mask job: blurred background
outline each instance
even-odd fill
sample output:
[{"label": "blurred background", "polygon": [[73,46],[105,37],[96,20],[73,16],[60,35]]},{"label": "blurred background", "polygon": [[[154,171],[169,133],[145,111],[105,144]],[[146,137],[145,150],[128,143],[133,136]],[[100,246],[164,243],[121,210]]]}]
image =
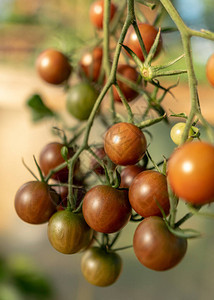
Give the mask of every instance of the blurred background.
[{"label": "blurred background", "polygon": [[[47,236],[47,224],[35,226],[22,222],[14,211],[14,197],[17,190],[23,183],[33,179],[22,163],[22,157],[29,167],[36,172],[32,155],[38,156],[43,146],[54,139],[50,128],[56,124],[54,120],[45,120],[34,124],[25,102],[33,93],[40,93],[48,106],[54,111],[64,113],[70,125],[74,125],[76,121],[65,114],[65,94],[62,88],[51,86],[41,81],[36,73],[34,65],[38,52],[49,47],[54,47],[68,53],[72,53],[74,62],[78,60],[80,54],[87,46],[87,42],[96,35],[89,19],[89,7],[92,0],[33,0],[0,0],[0,164],[1,168],[0,173],[0,300],[35,299],[92,300],[141,299],[150,300],[161,299],[188,300],[213,299],[214,252],[214,220],[194,216],[184,225],[202,231],[202,238],[189,241],[189,248],[183,261],[174,269],[163,273],[151,271],[142,266],[135,257],[132,249],[124,250],[121,254],[124,264],[122,275],[112,287],[100,288],[89,285],[81,275],[80,266],[81,254],[71,255],[64,255],[56,252],[49,243]],[[208,58],[214,51],[214,42],[193,38],[192,45],[195,67],[199,85],[199,93],[203,114],[210,123],[214,125],[214,89],[206,82],[205,65]],[[214,30],[213,14],[214,8],[213,0],[179,0],[172,1],[187,24],[193,28]],[[168,157],[175,146],[169,136],[170,128],[175,120],[169,125],[159,124],[150,129],[154,137],[151,144],[151,154],[157,161],[161,159],[163,154]],[[180,85],[173,90],[174,98],[168,95],[164,101],[164,106],[167,112],[171,110],[176,113],[189,112],[189,93],[185,75],[180,77]],[[161,63],[183,54],[178,33],[163,33],[164,50],[158,59]],[[132,243],[132,238],[136,224],[125,227],[120,242],[121,247]],[[151,23],[154,19],[155,12],[143,7],[144,12]],[[95,139],[101,129],[98,123],[90,138]],[[164,26],[175,26],[166,16],[163,20]],[[177,82],[175,78],[162,83],[167,86]],[[132,107],[144,107],[140,98]],[[70,79],[74,82],[79,79],[74,76]],[[120,1],[114,1],[121,7]],[[181,206],[181,214],[185,208]]]}]

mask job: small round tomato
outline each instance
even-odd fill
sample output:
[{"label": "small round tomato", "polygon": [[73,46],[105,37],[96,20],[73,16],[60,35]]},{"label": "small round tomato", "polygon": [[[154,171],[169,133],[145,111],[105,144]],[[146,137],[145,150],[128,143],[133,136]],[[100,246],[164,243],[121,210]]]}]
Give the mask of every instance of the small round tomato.
[{"label": "small round tomato", "polygon": [[22,185],[17,192],[15,196],[15,209],[19,217],[24,221],[31,224],[41,224],[47,222],[56,210],[56,207],[59,200],[59,197],[55,191],[49,187],[46,183],[37,181],[31,181]]},{"label": "small round tomato", "polygon": [[[50,171],[65,162],[61,154],[61,150],[64,145],[60,143],[56,142],[52,142],[52,143],[47,144],[42,150],[39,157],[39,161],[40,167],[44,175],[47,176]],[[68,178],[68,170],[67,166],[53,174],[51,178],[55,179],[61,182],[67,182]],[[73,148],[68,148],[68,158],[71,158],[74,154]],[[78,172],[79,166],[79,161],[76,162],[74,173]]]},{"label": "small round tomato", "polygon": [[[109,168],[113,170],[115,167],[115,166],[108,158],[103,147],[99,147],[94,150],[95,154],[102,160],[104,164],[107,164]],[[103,168],[97,161],[95,158],[95,157],[92,156],[90,162],[90,169],[94,171],[97,175],[104,175],[105,173],[104,169]]]},{"label": "small round tomato", "polygon": [[140,173],[146,169],[142,166],[136,165],[132,165],[125,167],[121,172],[121,182],[120,187],[123,188],[129,188],[133,181],[136,176]]},{"label": "small round tomato", "polygon": [[[67,208],[68,186],[58,185],[60,186],[54,186],[53,188],[57,193],[60,197],[60,200],[57,206],[57,210],[63,210]],[[76,204],[75,208],[79,208],[78,207],[83,199],[86,193],[86,190],[83,188],[73,188],[73,194],[76,200]]]},{"label": "small round tomato", "polygon": [[36,63],[36,68],[41,78],[48,83],[57,85],[62,83],[68,79],[71,73],[72,69],[68,59],[65,55],[58,51],[53,49],[48,49],[44,51],[38,56]]},{"label": "small round tomato", "polygon": [[[140,23],[139,25],[138,23],[139,30],[143,40],[147,52],[148,54],[155,40],[156,36],[158,32],[156,28],[153,26],[149,24],[144,23]],[[129,27],[126,37],[124,41],[124,45],[128,46],[139,58],[142,61],[144,61],[144,58],[142,50],[139,42],[137,36],[133,27]],[[159,42],[155,55],[156,57],[159,53],[162,47],[162,41],[161,36]]]},{"label": "small round tomato", "polygon": [[[186,123],[180,122],[178,123],[176,123],[172,128],[170,132],[170,135],[173,142],[177,145],[179,145],[181,143],[181,139],[186,125]],[[187,141],[191,141],[193,138],[191,137],[195,134],[196,130],[198,133],[198,128],[192,126],[189,131],[188,137]]]},{"label": "small round tomato", "polygon": [[81,270],[83,275],[88,282],[94,285],[103,287],[108,286],[116,282],[119,277],[122,270],[122,261],[120,256],[116,253],[112,251],[108,251],[104,249],[96,247],[92,247],[85,252],[82,257],[81,262]]},{"label": "small round tomato", "polygon": [[188,142],[177,148],[171,156],[168,162],[167,173],[169,182],[174,192],[178,197],[182,198],[186,201],[197,205],[201,205],[212,202],[214,201],[214,186],[213,182],[214,174],[214,146],[206,142],[197,141],[195,142]]},{"label": "small round tomato", "polygon": [[130,123],[122,122],[113,125],[110,129],[106,132],[104,140],[104,148],[106,153],[111,160],[113,162],[117,165],[123,165],[123,166],[136,164],[144,155],[146,151],[147,145],[146,139],[142,131],[136,126]]},{"label": "small round tomato", "polygon": [[131,207],[128,199],[128,195],[127,191],[123,190],[119,190],[114,188],[110,186],[103,185],[99,185],[94,187],[87,192],[83,200],[83,204],[82,209],[84,217],[87,223],[90,227],[96,231],[104,233],[111,233],[116,232],[122,229],[128,222],[131,216]]},{"label": "small round tomato", "polygon": [[95,47],[92,52],[88,52],[83,55],[80,62],[80,71],[84,73],[86,77],[95,82],[98,80],[100,73],[102,64],[103,50],[101,47]]},{"label": "small round tomato", "polygon": [[206,66],[206,75],[208,80],[213,87],[214,85],[214,54],[212,54],[208,60]]},{"label": "small round tomato", "polygon": [[[104,6],[104,0],[99,0],[92,3],[90,9],[90,19],[92,24],[98,29],[102,29],[103,28],[103,24]],[[112,20],[116,12],[117,8],[111,1],[110,12],[110,21]]]},{"label": "small round tomato", "polygon": [[93,231],[86,223],[82,215],[83,214],[74,213],[68,210],[62,210],[55,213],[50,219],[48,225],[48,237],[51,244],[56,250],[62,253],[67,254],[72,254],[84,249],[90,244],[93,237]]},{"label": "small round tomato", "polygon": [[172,268],[179,263],[184,256],[186,252],[187,248],[187,240],[183,238],[178,237],[172,234],[168,229],[164,221],[160,217],[154,216],[145,219],[139,224],[135,232],[133,240],[133,246],[135,254],[141,264],[150,269],[158,271],[162,271],[167,270]]},{"label": "small round tomato", "polygon": [[88,83],[84,82],[82,82],[71,87],[71,88],[68,95],[66,106],[69,113],[76,118],[80,120],[87,120],[90,115],[95,103],[98,96],[98,93],[93,86]]},{"label": "small round tomato", "polygon": [[132,207],[138,214],[144,217],[155,216],[162,216],[161,210],[159,209],[158,204],[162,207],[166,215],[168,215],[170,206],[168,194],[166,176],[156,171],[151,170],[147,170],[142,172],[135,177],[129,189],[129,200]]},{"label": "small round tomato", "polygon": [[[137,82],[138,76],[139,75],[135,68],[131,66],[124,64],[119,64],[118,67],[117,72],[127,79],[135,83]],[[121,81],[119,80],[118,79],[118,84],[126,99],[129,102],[136,98],[138,94],[138,93],[129,86]],[[118,102],[122,102],[121,101],[119,94],[118,94],[116,89],[113,85],[113,90],[114,100]]]}]

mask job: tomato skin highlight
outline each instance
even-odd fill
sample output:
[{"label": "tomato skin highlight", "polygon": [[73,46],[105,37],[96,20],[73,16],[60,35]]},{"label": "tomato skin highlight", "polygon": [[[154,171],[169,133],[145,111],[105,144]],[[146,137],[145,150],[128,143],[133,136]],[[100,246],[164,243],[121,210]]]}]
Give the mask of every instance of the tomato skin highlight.
[{"label": "tomato skin highlight", "polygon": [[[140,33],[142,37],[146,50],[148,54],[155,40],[157,33],[158,35],[158,30],[153,26],[149,24],[145,23],[139,23],[138,25]],[[128,46],[139,58],[143,63],[145,61],[144,57],[139,41],[138,42],[137,36],[133,27],[129,27],[127,34],[124,41],[124,45]],[[161,36],[159,42],[154,58],[158,55],[162,48],[162,40]],[[130,56],[126,51],[125,53],[129,56]]]},{"label": "tomato skin highlight", "polygon": [[133,246],[135,254],[141,264],[150,269],[157,271],[162,271],[170,269],[177,265],[181,261],[185,254],[187,249],[187,240],[183,238],[178,237],[172,234],[168,229],[165,223],[162,218],[155,216],[144,219],[140,224],[139,224],[135,232],[133,240]]},{"label": "tomato skin highlight", "polygon": [[[99,0],[92,3],[90,9],[89,14],[91,22],[97,29],[101,30],[103,28],[103,24],[104,6],[104,0]],[[110,12],[110,23],[113,18],[116,12],[117,8],[111,1]]]},{"label": "tomato skin highlight", "polygon": [[132,207],[138,214],[144,217],[155,216],[162,216],[161,210],[158,206],[159,203],[166,215],[168,215],[170,207],[167,185],[166,176],[156,171],[151,170],[147,170],[142,172],[135,177],[129,189],[129,200]]},{"label": "tomato skin highlight", "polygon": [[52,49],[47,49],[42,52],[41,52],[36,61],[36,68],[38,73],[42,79],[48,83],[52,84],[57,85],[61,84],[69,78],[72,71],[72,68],[67,57],[62,53],[56,50]]},{"label": "tomato skin highlight", "polygon": [[142,131],[136,126],[130,123],[122,122],[115,124],[107,130],[104,140],[104,148],[106,153],[113,163],[124,166],[129,165],[133,165],[137,163],[144,155],[146,151],[147,145],[146,139]]},{"label": "tomato skin highlight", "polygon": [[195,142],[188,142],[177,148],[173,153],[169,159],[167,169],[167,176],[172,189],[177,196],[181,198],[187,202],[197,205],[201,205],[209,203],[214,201],[214,186],[213,182],[214,178],[214,146],[206,142],[197,141]]},{"label": "tomato skin highlight", "polygon": [[128,199],[128,195],[127,191],[123,190],[118,190],[110,186],[103,185],[99,185],[90,189],[86,194],[83,200],[83,204],[82,209],[84,217],[88,225],[96,231],[104,233],[112,233],[116,232],[120,230],[127,224],[130,219],[131,215],[131,206]]},{"label": "tomato skin highlight", "polygon": [[213,87],[214,85],[214,54],[212,54],[209,58],[206,65],[206,75],[209,82]]}]

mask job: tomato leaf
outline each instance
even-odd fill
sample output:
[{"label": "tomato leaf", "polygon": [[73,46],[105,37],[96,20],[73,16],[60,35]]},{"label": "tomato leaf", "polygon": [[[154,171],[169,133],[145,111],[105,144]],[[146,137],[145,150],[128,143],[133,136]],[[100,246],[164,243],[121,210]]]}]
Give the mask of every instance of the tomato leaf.
[{"label": "tomato leaf", "polygon": [[52,117],[57,117],[57,114],[47,107],[44,103],[40,95],[36,94],[33,94],[26,102],[27,106],[30,108],[32,120],[35,122],[39,121],[45,118]]}]

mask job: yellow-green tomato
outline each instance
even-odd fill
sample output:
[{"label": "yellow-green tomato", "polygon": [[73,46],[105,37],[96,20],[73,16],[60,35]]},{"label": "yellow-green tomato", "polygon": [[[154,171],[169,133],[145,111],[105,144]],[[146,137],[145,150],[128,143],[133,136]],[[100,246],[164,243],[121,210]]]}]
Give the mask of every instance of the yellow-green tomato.
[{"label": "yellow-green tomato", "polygon": [[122,269],[122,261],[120,256],[116,253],[112,251],[108,251],[102,248],[96,247],[91,247],[83,254],[81,262],[81,270],[83,275],[88,282],[94,285],[103,287],[108,286],[114,283],[118,279]]},{"label": "yellow-green tomato", "polygon": [[[181,122],[177,123],[171,128],[170,135],[173,142],[177,145],[179,145],[181,142],[181,140],[186,124],[187,123]],[[199,130],[195,127],[191,127],[189,131],[188,138],[187,142],[188,141],[190,141],[194,138],[191,137],[195,134],[196,130],[198,131]]]}]

